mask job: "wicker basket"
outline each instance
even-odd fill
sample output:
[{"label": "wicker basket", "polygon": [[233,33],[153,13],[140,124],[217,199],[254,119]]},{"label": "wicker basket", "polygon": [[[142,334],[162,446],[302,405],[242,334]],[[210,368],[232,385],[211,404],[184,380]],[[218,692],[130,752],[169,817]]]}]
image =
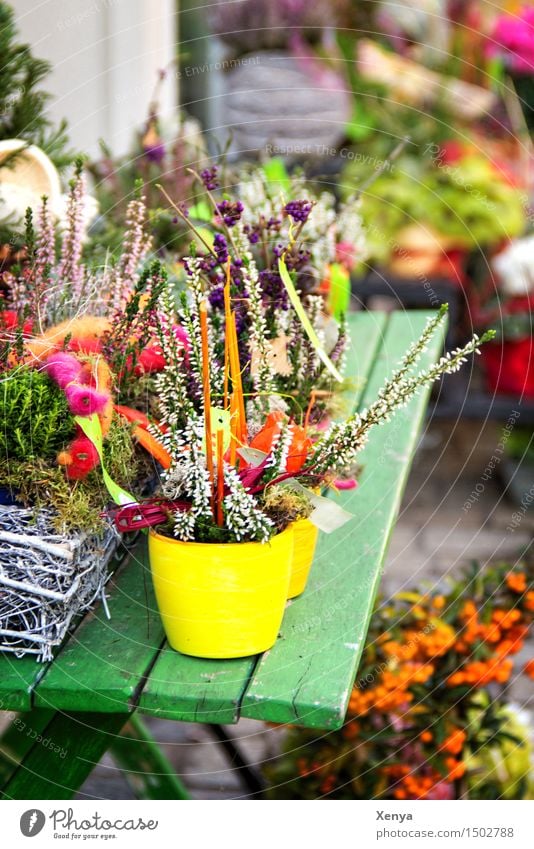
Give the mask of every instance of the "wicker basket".
[{"label": "wicker basket", "polygon": [[87,608],[100,596],[105,607],[104,588],[109,575],[109,565],[119,543],[119,537],[111,525],[101,536],[82,534],[59,536],[53,529],[52,514],[45,510],[38,513],[21,507],[0,505],[0,651],[13,653],[17,656],[34,655],[42,662],[52,659],[53,648],[61,643],[74,617]]}]

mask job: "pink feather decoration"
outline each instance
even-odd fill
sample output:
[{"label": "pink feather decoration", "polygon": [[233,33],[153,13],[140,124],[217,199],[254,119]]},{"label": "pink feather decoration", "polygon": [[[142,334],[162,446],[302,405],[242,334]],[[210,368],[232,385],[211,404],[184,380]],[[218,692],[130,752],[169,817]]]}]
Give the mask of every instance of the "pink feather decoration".
[{"label": "pink feather decoration", "polygon": [[88,416],[94,413],[102,413],[109,400],[109,395],[98,392],[95,388],[80,381],[83,371],[83,366],[74,356],[63,352],[58,352],[51,355],[46,361],[45,368],[48,374],[64,392],[72,415]]},{"label": "pink feather decoration", "polygon": [[74,383],[66,386],[64,390],[69,408],[73,415],[86,416],[96,413],[102,413],[109,400],[109,396],[99,392],[93,387]]},{"label": "pink feather decoration", "polygon": [[65,390],[68,384],[73,382],[79,380],[82,372],[82,364],[73,356],[69,354],[61,352],[57,352],[50,355],[45,364],[45,369],[50,377],[56,382],[61,389]]}]

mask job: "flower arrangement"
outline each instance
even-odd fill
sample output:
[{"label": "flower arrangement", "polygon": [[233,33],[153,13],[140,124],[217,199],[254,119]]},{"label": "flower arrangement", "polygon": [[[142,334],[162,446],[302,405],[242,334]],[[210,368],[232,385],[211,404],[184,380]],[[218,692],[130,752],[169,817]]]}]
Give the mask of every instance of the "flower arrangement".
[{"label": "flower arrangement", "polygon": [[[150,403],[150,373],[161,363],[150,345],[155,305],[161,285],[162,271],[157,264],[143,274],[138,273],[151,245],[146,233],[146,210],[142,199],[131,200],[122,254],[116,264],[100,270],[83,259],[82,222],[84,203],[84,179],[80,166],[71,185],[67,225],[56,244],[55,223],[45,197],[35,223],[30,209],[26,218],[26,247],[21,262],[3,275],[3,290],[0,314],[0,379],[2,387],[2,450],[5,458],[0,476],[5,501],[53,509],[55,531],[103,529],[101,512],[106,505],[100,475],[93,471],[102,463],[109,464],[110,475],[129,487],[143,471],[135,458],[131,426],[115,410],[114,405]],[[84,427],[96,428],[103,439],[102,456]]]},{"label": "flower arrangement", "polygon": [[[403,592],[388,602],[381,601],[374,614],[345,725],[338,731],[319,736],[305,729],[292,729],[284,738],[284,752],[267,771],[273,798],[393,799],[469,799],[531,798],[534,791],[528,734],[506,700],[504,687],[513,675],[513,656],[521,650],[534,616],[534,574],[531,563],[512,567],[502,563],[483,569],[475,565],[446,587],[424,592]],[[532,661],[524,669],[532,676]]]},{"label": "flower arrangement", "polygon": [[496,339],[483,352],[483,364],[489,391],[519,396],[534,397],[534,368],[532,363],[533,343],[532,311],[534,304],[534,281],[531,270],[534,247],[534,239],[530,236],[512,241],[491,260],[493,274],[471,293],[472,314],[477,327],[495,327]]},{"label": "flower arrangement", "polygon": [[36,219],[30,209],[26,217],[25,247],[19,262],[3,274],[0,310],[0,449],[3,455],[0,470],[0,650],[49,660],[65,635],[73,618],[103,593],[119,538],[106,512],[110,502],[123,503],[133,501],[129,489],[149,490],[154,473],[138,443],[161,460],[161,449],[148,432],[148,416],[153,399],[152,376],[163,362],[155,340],[154,313],[166,273],[157,262],[145,267],[150,244],[146,230],[146,210],[143,198],[134,198],[129,205],[121,255],[101,269],[83,255],[84,179],[80,165],[71,185],[66,227],[57,233],[48,198],[44,198]]},{"label": "flower arrangement", "polygon": [[[427,372],[411,373],[426,343],[444,320],[445,310],[439,312],[368,410],[331,426],[322,434],[309,426],[322,394],[340,381],[346,333],[342,325],[331,344],[327,344],[323,298],[318,291],[317,270],[336,249],[335,234],[329,230],[330,210],[318,204],[307,198],[289,201],[276,216],[272,202],[255,182],[256,209],[226,195],[221,200],[217,198],[218,175],[215,167],[200,174],[212,209],[204,218],[211,230],[190,225],[202,248],[184,260],[190,296],[183,292],[176,313],[169,288],[163,292],[155,319],[165,366],[156,379],[156,391],[160,401],[160,427],[155,434],[173,459],[165,478],[165,495],[172,500],[185,495],[192,509],[175,514],[175,535],[185,540],[204,541],[203,523],[217,521],[225,540],[268,540],[276,526],[257,514],[257,496],[292,476],[315,486],[347,467],[364,444],[370,427],[388,419],[395,408],[407,402],[422,386],[455,369],[487,338],[475,338],[464,348],[448,354]],[[304,233],[318,206],[322,219],[323,246],[317,236],[309,247]],[[253,463],[239,452],[251,448],[262,453],[261,462]],[[250,513],[249,529],[244,533],[237,519],[240,510]],[[176,206],[176,212],[188,222],[194,213]],[[177,324],[185,331],[186,344],[175,335]],[[215,511],[216,493],[226,493]],[[217,431],[223,441],[217,446]]]},{"label": "flower arrangement", "polygon": [[[162,293],[155,319],[165,366],[155,379],[161,418],[150,430],[168,456],[160,499],[124,507],[115,517],[119,528],[151,527],[149,552],[157,598],[170,645],[181,652],[206,657],[228,657],[252,655],[270,647],[276,639],[290,585],[293,560],[293,528],[298,521],[307,518],[329,532],[348,518],[337,515],[334,503],[316,493],[352,465],[373,427],[382,423],[426,385],[458,368],[492,334],[474,338],[464,348],[448,353],[429,369],[417,371],[419,356],[445,319],[446,307],[433,317],[419,340],[414,343],[368,409],[331,424],[323,431],[310,427],[310,415],[316,405],[317,386],[339,380],[340,338],[327,352],[320,339],[321,303],[308,302],[306,310],[300,297],[307,278],[303,271],[310,257],[298,240],[314,207],[308,200],[292,201],[283,208],[288,219],[288,244],[278,243],[282,222],[263,221],[258,229],[244,220],[243,202],[214,196],[216,174],[211,170],[203,175],[217,226],[211,237],[191,226],[204,248],[184,260],[190,297],[184,292],[176,312],[168,287]],[[277,237],[274,248],[262,236],[272,225]],[[241,558],[258,565],[258,575],[242,566]],[[265,275],[259,271],[254,251],[263,257]],[[175,333],[177,324],[186,332],[186,342]],[[187,220],[186,212],[177,207],[177,212]],[[264,623],[257,633],[256,619]]]}]

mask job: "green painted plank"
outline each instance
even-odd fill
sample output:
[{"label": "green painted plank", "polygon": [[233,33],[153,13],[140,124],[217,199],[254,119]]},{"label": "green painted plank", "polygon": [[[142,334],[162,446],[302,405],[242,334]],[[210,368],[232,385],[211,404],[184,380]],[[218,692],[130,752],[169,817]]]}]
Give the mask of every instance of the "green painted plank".
[{"label": "green painted plank", "polygon": [[20,763],[33,746],[37,735],[42,733],[52,718],[54,712],[46,710],[34,711],[12,714],[10,723],[0,738],[0,789],[4,786],[14,773]]},{"label": "green painted plank", "polygon": [[[222,724],[231,724],[237,722],[241,700],[257,661],[253,658],[222,661],[196,659],[179,654],[166,646],[159,656],[140,697],[138,707],[141,712],[175,720]],[[346,394],[345,403],[353,407],[363,391],[367,377],[383,335],[386,318],[384,314],[359,312],[352,315],[350,320],[351,344],[347,357],[346,374],[354,380]]]},{"label": "green painted plank", "polygon": [[138,799],[148,800],[165,799],[187,800],[191,798],[182,782],[175,773],[172,766],[138,715],[133,714],[120,736],[113,738],[110,748],[110,753],[115,761],[125,773],[125,777]]},{"label": "green painted plank", "polygon": [[241,699],[255,664],[255,658],[224,660],[199,659],[179,654],[166,645],[151,672],[140,698],[138,707],[141,712],[164,718],[190,722],[229,724],[237,722],[239,715],[239,707]]},{"label": "green painted plank", "polygon": [[47,666],[36,662],[35,657],[29,656],[22,658],[16,658],[14,654],[4,653],[0,655],[0,710],[9,711],[27,711],[31,709],[32,703],[32,693],[35,686],[40,679],[46,672]]},{"label": "green painted plank", "polygon": [[[390,534],[394,526],[429,393],[420,395],[394,417],[390,423],[375,430],[361,458],[363,469],[358,489],[340,494],[341,505],[354,514],[354,519],[332,536],[321,535],[307,591],[286,610],[280,641],[259,662],[243,700],[241,716],[284,723],[323,728],[336,728],[342,724],[364,644]],[[377,359],[362,401],[363,407],[374,398],[386,375],[391,372],[408,346],[421,332],[426,322],[425,314],[420,312],[393,313],[388,323],[384,344]],[[443,339],[437,339],[423,356],[422,364],[430,364],[439,354]]]},{"label": "green painted plank", "polygon": [[56,713],[42,733],[42,741],[36,741],[0,795],[4,799],[28,800],[69,799],[74,795],[108,748],[128,718],[128,714],[78,713],[74,715]]},{"label": "green painted plank", "polygon": [[34,703],[36,707],[50,707],[61,710],[100,711],[104,713],[123,713],[128,711],[163,642],[164,634],[157,610],[147,563],[146,541],[144,537],[131,558],[110,582],[108,593],[108,603],[112,619],[107,619],[102,604],[88,615],[60,654],[51,665],[35,690]]}]

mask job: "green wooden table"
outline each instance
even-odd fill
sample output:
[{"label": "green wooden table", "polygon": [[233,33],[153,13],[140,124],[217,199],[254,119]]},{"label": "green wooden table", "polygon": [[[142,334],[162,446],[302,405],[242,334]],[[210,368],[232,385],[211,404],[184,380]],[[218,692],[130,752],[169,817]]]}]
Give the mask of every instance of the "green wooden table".
[{"label": "green wooden table", "polygon": [[[355,517],[333,536],[321,535],[307,591],[288,605],[277,644],[262,656],[222,661],[196,659],[178,654],[167,646],[156,607],[148,567],[145,539],[126,555],[109,584],[110,621],[100,606],[86,616],[50,664],[38,665],[34,659],[0,655],[0,710],[11,712],[11,725],[0,742],[0,784],[4,799],[70,799],[108,748],[121,766],[140,780],[140,795],[152,798],[181,798],[185,793],[169,764],[153,744],[140,714],[175,720],[223,725],[235,723],[242,717],[334,730],[343,723],[366,635],[386,553],[429,396],[421,393],[388,424],[375,431],[361,457],[362,471],[358,489],[339,494],[340,503]],[[352,343],[345,372],[355,380],[346,406],[362,409],[374,398],[383,381],[425,325],[427,312],[357,313],[350,316]],[[437,339],[423,356],[423,366],[439,357],[442,339]]]}]

